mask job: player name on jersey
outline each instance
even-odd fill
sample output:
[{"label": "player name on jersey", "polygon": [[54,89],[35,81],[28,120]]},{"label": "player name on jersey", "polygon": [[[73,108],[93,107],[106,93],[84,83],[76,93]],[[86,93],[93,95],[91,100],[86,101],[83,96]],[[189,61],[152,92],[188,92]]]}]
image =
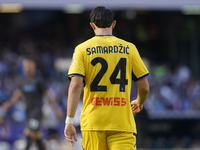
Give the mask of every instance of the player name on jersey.
[{"label": "player name on jersey", "polygon": [[129,46],[127,45],[128,46],[123,46],[121,43],[118,47],[117,45],[111,46],[103,46],[105,47],[99,46],[88,48],[86,49],[87,53],[87,55],[96,54],[100,54],[98,53],[105,54],[119,53],[124,54],[129,54],[128,49],[129,51]]},{"label": "player name on jersey", "polygon": [[125,98],[115,97],[95,97],[93,98],[92,99],[91,104],[97,106],[125,106],[126,104],[126,100]]}]

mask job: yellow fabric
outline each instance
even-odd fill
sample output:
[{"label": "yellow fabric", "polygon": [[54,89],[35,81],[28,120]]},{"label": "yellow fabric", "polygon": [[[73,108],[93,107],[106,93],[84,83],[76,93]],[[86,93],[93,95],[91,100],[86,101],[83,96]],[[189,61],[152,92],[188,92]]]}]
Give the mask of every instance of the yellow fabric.
[{"label": "yellow fabric", "polygon": [[83,150],[136,150],[136,138],[133,134],[133,133],[128,132],[114,131],[83,131],[82,134],[81,145],[82,143]]},{"label": "yellow fabric", "polygon": [[113,36],[96,36],[77,46],[73,55],[73,59],[68,73],[69,78],[76,75],[84,77],[84,92],[83,105],[81,115],[81,130],[108,130],[123,131],[132,132],[136,133],[136,127],[130,104],[130,97],[132,78],[132,73],[136,81],[143,77],[145,77],[148,75],[148,71],[143,62],[135,46],[131,43],[120,39]]}]

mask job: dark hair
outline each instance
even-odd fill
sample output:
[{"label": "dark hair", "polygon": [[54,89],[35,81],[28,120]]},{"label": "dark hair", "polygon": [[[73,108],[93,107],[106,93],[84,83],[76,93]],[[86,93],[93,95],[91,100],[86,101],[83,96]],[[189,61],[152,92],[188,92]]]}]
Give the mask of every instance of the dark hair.
[{"label": "dark hair", "polygon": [[36,57],[33,55],[25,55],[24,57],[24,61],[25,59],[27,60],[34,61],[32,62],[36,63]]},{"label": "dark hair", "polygon": [[102,6],[99,6],[97,7],[93,10],[92,11],[90,14],[90,21],[94,23],[98,28],[105,28],[110,27],[112,23],[114,20],[114,13],[110,10]]}]

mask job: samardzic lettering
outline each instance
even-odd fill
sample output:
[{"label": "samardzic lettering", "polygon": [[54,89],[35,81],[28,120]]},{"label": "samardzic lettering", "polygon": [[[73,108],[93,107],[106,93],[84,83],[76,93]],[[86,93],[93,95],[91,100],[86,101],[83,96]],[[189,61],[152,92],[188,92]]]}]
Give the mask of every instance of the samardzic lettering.
[{"label": "samardzic lettering", "polygon": [[109,54],[118,53],[125,54],[129,54],[128,49],[129,51],[129,46],[127,45],[128,46],[124,46],[121,44],[119,46],[115,45],[113,46],[105,46],[101,47],[103,46],[99,46],[88,48],[86,49],[87,53],[87,55],[96,54],[100,54],[98,53],[103,54]]}]

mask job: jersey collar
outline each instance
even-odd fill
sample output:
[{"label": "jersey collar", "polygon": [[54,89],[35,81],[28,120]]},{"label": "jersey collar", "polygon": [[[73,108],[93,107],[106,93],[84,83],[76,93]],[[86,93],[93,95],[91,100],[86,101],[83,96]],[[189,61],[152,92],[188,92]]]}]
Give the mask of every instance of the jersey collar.
[{"label": "jersey collar", "polygon": [[97,35],[94,36],[98,36],[114,36],[110,34],[99,35],[101,34]]}]

